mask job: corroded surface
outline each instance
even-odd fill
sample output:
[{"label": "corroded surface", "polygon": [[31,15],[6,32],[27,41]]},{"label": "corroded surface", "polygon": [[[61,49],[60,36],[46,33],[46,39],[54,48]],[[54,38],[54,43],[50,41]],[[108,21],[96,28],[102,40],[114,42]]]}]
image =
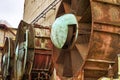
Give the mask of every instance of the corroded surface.
[{"label": "corroded surface", "polygon": [[2,57],[1,64],[2,62],[1,66],[2,72],[2,79],[4,80],[8,79],[13,80],[14,78],[14,73],[15,75],[14,70],[14,64],[13,66],[14,60],[14,45],[15,47],[14,42],[11,38],[6,37],[5,41],[4,46]]},{"label": "corroded surface", "polygon": [[[4,80],[8,79],[9,76],[10,80],[31,80],[42,79],[49,80],[51,75],[52,75],[53,71],[53,69],[52,56],[53,50],[52,52],[53,47],[52,43],[50,39],[50,28],[41,26],[36,24],[32,25],[33,24],[29,24],[23,21],[21,21],[18,28],[16,37],[15,46],[15,47],[11,45],[10,47],[9,44],[9,39],[7,39],[7,43],[6,41],[3,54],[4,55],[3,60],[6,63],[4,64],[9,64],[9,63],[11,64],[6,66],[8,66],[8,68],[4,67],[5,65],[3,64],[4,69],[3,72]],[[8,51],[9,48],[11,52]],[[8,54],[6,53],[10,53],[10,56]],[[12,42],[11,43],[12,45]],[[14,50],[15,49],[17,50]],[[14,74],[11,74],[12,73]]]},{"label": "corroded surface", "polygon": [[34,26],[35,34],[35,47],[34,58],[32,70],[31,74],[31,78],[32,80],[41,79],[49,80],[51,75],[52,75],[53,71],[54,66],[53,68],[52,56],[53,50],[53,45],[50,39],[50,33],[51,31],[49,27],[45,27],[40,25],[35,24]]},{"label": "corroded surface", "polygon": [[[15,78],[16,80],[23,79],[27,79],[29,78],[33,63],[34,57],[34,30],[33,26],[23,21],[21,21],[19,25],[16,37],[16,42],[15,40],[16,44],[15,49],[16,49],[15,56],[15,64],[14,62],[15,68]],[[28,34],[25,32],[28,31]],[[27,36],[29,37],[26,37]],[[29,45],[26,45],[27,44]]]},{"label": "corroded surface", "polygon": [[[76,1],[71,0],[72,3],[70,3],[70,1],[63,0],[63,2],[64,4],[61,3],[61,5],[59,9],[57,16],[64,14],[74,12],[77,18],[79,15],[80,19],[77,21],[79,22],[79,26],[78,29],[79,29],[77,42],[76,43],[76,48],[78,48],[74,51],[78,51],[80,55],[81,53],[82,58],[78,59],[82,62],[80,63],[83,65],[78,67],[79,71],[80,72],[76,73],[78,75],[74,75],[75,80],[95,80],[101,77],[109,75],[108,74],[108,69],[109,65],[111,65],[115,68],[114,70],[115,76],[117,72],[117,65],[116,67],[117,62],[116,58],[118,53],[120,53],[119,47],[120,45],[120,41],[119,43],[120,37],[120,1],[118,0],[78,0],[78,3],[75,2],[77,1],[75,0]],[[72,7],[72,8],[68,10],[65,10],[69,8],[64,8],[68,5]],[[57,71],[60,75],[62,70],[62,68],[61,68]],[[56,54],[55,57],[57,57],[57,53],[60,53],[56,51],[55,50]],[[75,5],[76,3],[76,5],[75,7],[70,5]],[[61,7],[62,6],[63,4],[63,7]],[[58,66],[57,63],[56,65]],[[78,4],[79,3],[79,5],[77,5]],[[63,77],[62,75],[61,77]],[[92,73],[94,74],[91,74]]]},{"label": "corroded surface", "polygon": [[[114,5],[109,3],[110,2],[106,2],[106,4],[103,3],[105,2],[101,0],[100,2],[96,0],[97,1],[93,0],[92,2],[91,0],[91,7],[92,17],[91,34],[89,44],[89,51],[88,51],[83,69],[85,70],[84,73],[85,78],[89,78],[91,77],[98,78],[103,76],[107,76],[108,74],[108,68],[110,64],[114,64],[118,53],[120,52],[119,47],[120,46],[119,43],[120,38],[119,31],[120,14],[120,10],[119,6]],[[97,75],[89,74],[91,73],[95,73]],[[92,64],[94,65],[91,65]],[[117,69],[117,66],[116,67]]]}]

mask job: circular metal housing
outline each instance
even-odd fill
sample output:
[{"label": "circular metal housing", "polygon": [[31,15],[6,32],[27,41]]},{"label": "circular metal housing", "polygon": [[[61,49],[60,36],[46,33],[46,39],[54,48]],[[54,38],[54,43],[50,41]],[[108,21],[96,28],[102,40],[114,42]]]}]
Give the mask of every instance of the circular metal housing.
[{"label": "circular metal housing", "polygon": [[[73,14],[66,14],[56,19],[52,26],[51,33],[51,39],[54,45],[58,48],[63,48],[64,50],[64,46],[68,45],[68,44],[65,43],[70,43],[69,46],[66,48],[70,48],[76,40],[78,35],[78,24],[76,18]],[[70,27],[73,26],[73,28],[71,29],[68,28]],[[74,37],[69,37],[72,35],[74,35]],[[70,32],[71,35],[69,35]],[[72,43],[71,41],[72,39]]]}]

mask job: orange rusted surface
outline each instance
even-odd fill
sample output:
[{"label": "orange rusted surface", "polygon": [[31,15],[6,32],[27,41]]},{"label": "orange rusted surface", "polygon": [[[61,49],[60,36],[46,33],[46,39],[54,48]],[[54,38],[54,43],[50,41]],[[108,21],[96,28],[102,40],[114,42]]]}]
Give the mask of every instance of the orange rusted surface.
[{"label": "orange rusted surface", "polygon": [[[53,64],[52,59],[53,47],[52,43],[50,39],[50,28],[41,26],[39,25],[34,24],[34,25],[26,23],[27,22],[21,21],[18,28],[16,37],[15,46],[14,48],[11,44],[12,47],[12,53],[9,54],[13,56],[10,56],[9,59],[11,59],[7,62],[10,63],[10,69],[12,70],[8,70],[8,68],[3,69],[3,72],[8,72],[9,74],[6,73],[6,74],[3,73],[4,78],[3,78],[4,80],[10,77],[10,79],[20,80],[24,79],[35,80],[37,79],[40,80],[42,79],[49,80],[51,75],[52,75],[53,71]],[[11,50],[11,47],[7,46],[8,45],[8,41],[6,44],[5,42],[5,50],[4,49],[3,55],[7,53],[8,50],[6,50],[6,49],[10,48]],[[13,72],[15,74],[10,74]],[[3,57],[2,59],[4,59]],[[3,63],[2,64],[3,66]]]},{"label": "orange rusted surface", "polygon": [[[8,76],[10,79],[19,80],[23,80],[27,79],[30,80],[34,80],[38,79],[39,80],[43,79],[45,80],[49,80],[51,75],[52,75],[53,71],[53,66],[52,59],[53,47],[52,43],[50,39],[50,28],[41,26],[39,25],[34,24],[34,25],[26,23],[27,22],[21,21],[18,28],[16,36],[15,47],[12,45],[7,47],[8,43],[12,44],[12,43],[8,42],[9,38],[7,38],[7,42],[5,44],[3,55],[4,56],[5,54],[5,59],[8,57],[8,64],[10,63],[10,65],[8,65],[7,64],[8,68],[3,66],[6,66],[3,62],[2,65],[3,65],[2,67],[3,71],[2,76],[3,74],[3,80],[8,79]],[[11,55],[10,58],[8,54],[8,56],[6,56],[9,51],[6,49],[9,49],[9,47],[12,52],[12,54],[10,51],[10,55]],[[2,58],[2,62],[4,59],[4,58]],[[11,74],[12,73],[14,74]]]},{"label": "orange rusted surface", "polygon": [[52,58],[53,48],[53,47],[52,43],[50,39],[50,28],[48,27],[46,27],[35,24],[34,26],[35,34],[35,46],[34,59],[33,66],[31,74],[31,79],[45,79],[45,80],[49,79],[52,74],[54,66],[53,68]]},{"label": "orange rusted surface", "polygon": [[[119,31],[120,13],[120,7],[114,4],[114,5],[103,1],[97,0],[91,0],[90,3],[91,8],[91,12],[92,16],[90,21],[91,23],[91,30],[88,47],[89,48],[85,61],[84,65],[82,69],[84,69],[84,75],[85,79],[90,78],[97,79],[103,76],[107,76],[108,75],[108,71],[109,65],[113,65],[116,61],[117,54],[120,52],[119,47],[119,38],[120,40]],[[84,21],[79,21],[82,22],[86,22],[87,20],[82,20]],[[84,19],[84,17],[82,18]],[[117,69],[117,66],[116,67]]]},{"label": "orange rusted surface", "polygon": [[[75,43],[74,53],[79,52],[82,58],[77,59],[82,62],[78,63],[78,64],[82,64],[80,66],[76,67],[72,67],[74,72],[74,68],[79,72],[75,72],[73,78],[76,80],[96,80],[101,77],[106,76],[108,75],[108,71],[109,65],[112,65],[114,74],[114,77],[117,73],[117,62],[116,58],[118,53],[120,53],[119,46],[120,48],[120,41],[119,43],[120,37],[120,1],[118,0],[78,0],[77,4],[76,1],[77,0],[72,1],[74,0],[67,1],[69,0],[63,0],[63,4],[62,2],[61,5],[58,11],[57,17],[64,14],[69,13],[74,13],[78,19],[79,16],[78,23],[79,21],[79,35],[76,44]],[[58,55],[59,51],[55,47],[54,51],[54,55],[53,53],[55,67],[59,76],[61,77],[65,77],[63,76],[62,75],[62,68],[56,63],[56,59]],[[74,63],[77,63],[77,61],[73,61],[75,62],[71,64],[74,66]],[[68,5],[71,6],[70,9],[68,9]],[[77,57],[75,57],[71,60],[73,60]],[[73,5],[75,5],[76,4],[75,8]],[[67,8],[65,8],[66,6]],[[76,55],[75,53],[74,55]],[[69,77],[68,78],[69,80]]]}]

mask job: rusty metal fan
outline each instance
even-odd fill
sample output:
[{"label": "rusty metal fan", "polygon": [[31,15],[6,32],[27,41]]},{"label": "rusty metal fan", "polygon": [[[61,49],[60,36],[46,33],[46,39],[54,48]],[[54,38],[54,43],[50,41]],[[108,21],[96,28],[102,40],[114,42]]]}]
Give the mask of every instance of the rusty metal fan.
[{"label": "rusty metal fan", "polygon": [[13,78],[14,76],[14,64],[13,66],[14,60],[14,42],[11,38],[7,37],[5,39],[5,43],[3,48],[2,61],[1,69],[2,71],[2,79],[5,80],[11,80],[15,78]]},{"label": "rusty metal fan", "polygon": [[[76,42],[75,47],[78,48],[74,51],[78,51],[81,56],[82,56],[82,59],[78,59],[81,61],[82,66],[79,66],[77,70],[79,70],[79,73],[76,73],[78,74],[73,76],[76,77],[75,80],[96,80],[101,77],[104,76],[108,75],[108,69],[109,65],[113,65],[116,61],[117,64],[116,58],[118,53],[120,53],[119,47],[120,45],[120,41],[119,43],[120,37],[120,31],[119,33],[120,27],[119,29],[120,25],[120,1],[118,0],[63,0],[59,8],[56,18],[62,15],[69,13],[74,13],[78,21],[79,26],[78,29],[79,29],[78,34],[78,38]],[[60,76],[62,70],[57,63],[55,63],[57,71],[57,72]],[[56,56],[57,58],[59,52],[56,51],[59,51],[55,49],[53,57],[54,57],[54,61],[57,61]],[[114,73],[116,73],[117,69],[117,66],[115,65],[111,67],[115,67]],[[76,63],[76,61],[73,62]]]},{"label": "rusty metal fan", "polygon": [[[78,21],[80,20],[84,13],[84,11],[85,13],[90,3],[89,0],[62,0],[62,1],[58,10],[58,12],[56,16],[56,18],[61,16],[62,15],[70,13],[73,13],[76,17]],[[88,17],[88,16],[89,16],[89,17],[88,19],[90,20],[92,18],[89,18],[92,17],[88,15],[90,15],[91,15],[91,13],[84,16]]]},{"label": "rusty metal fan", "polygon": [[66,77],[73,77],[73,75],[77,72],[78,68],[82,65],[79,63],[81,63],[80,59],[82,60],[81,56],[80,55],[76,49],[75,45],[74,45],[76,41],[78,34],[78,24],[76,18],[73,14],[66,14],[62,16],[56,19],[57,20],[53,23],[51,31],[51,39],[56,48],[55,47],[53,55],[56,71],[57,69],[57,73],[61,78],[61,76]]},{"label": "rusty metal fan", "polygon": [[[65,47],[66,48],[64,45],[63,49],[59,50],[61,49],[54,48],[53,55],[53,60],[55,65],[56,71],[58,76],[61,76],[59,77],[63,79],[61,80],[65,80],[69,78],[65,78],[67,77],[71,78],[72,77],[73,79],[73,75],[75,78],[75,74],[79,71],[82,66],[86,55],[85,53],[89,52],[88,51],[88,44],[90,36],[91,28],[90,29],[91,21],[91,11],[89,6],[90,4],[89,0],[63,0],[61,3],[57,13],[56,18],[57,18],[65,14],[70,14],[70,13],[74,14],[77,20],[78,23],[79,21],[78,25],[82,24],[81,27],[78,27],[78,38],[77,40],[71,49],[67,49],[66,51]],[[69,37],[73,34],[69,27],[68,33],[69,32],[68,36],[69,36],[66,42],[68,43],[73,39]],[[84,16],[86,21],[85,22],[87,23],[80,23],[81,17]],[[72,44],[72,42],[69,43]],[[72,30],[74,31],[73,28]],[[82,43],[81,45],[79,44]],[[80,54],[82,53],[83,55]],[[64,33],[63,35],[65,35]],[[84,14],[85,13],[87,14]],[[64,21],[63,22],[64,24]],[[65,54],[66,53],[68,54]]]},{"label": "rusty metal fan", "polygon": [[30,73],[32,68],[34,57],[34,29],[32,25],[28,24],[23,21],[21,21],[19,25],[16,37],[16,43],[15,48],[16,46],[15,61],[15,69],[16,67],[15,72],[16,80],[29,79]]}]

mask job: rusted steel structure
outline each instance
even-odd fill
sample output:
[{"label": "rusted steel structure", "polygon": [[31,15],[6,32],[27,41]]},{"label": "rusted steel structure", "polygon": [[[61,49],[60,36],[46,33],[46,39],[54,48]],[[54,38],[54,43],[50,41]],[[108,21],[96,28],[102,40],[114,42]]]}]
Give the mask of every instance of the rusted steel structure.
[{"label": "rusted steel structure", "polygon": [[[120,1],[118,0],[63,0],[59,8],[56,18],[64,14],[71,13],[75,14],[79,24],[78,30],[79,28],[78,37],[78,38],[75,45],[74,46],[74,50],[71,58],[73,74],[75,75],[67,77],[63,75],[62,69],[57,62],[57,61],[59,50],[55,49],[54,50],[54,55],[53,53],[55,67],[59,76],[60,76],[62,80],[72,79],[77,80],[96,80],[101,77],[105,76],[110,77],[115,77],[117,74],[117,68],[118,70],[117,63],[117,54],[120,53],[119,47],[120,47],[119,43],[120,37],[119,33],[120,19]],[[108,70],[110,65],[113,69],[112,73],[110,75]],[[73,56],[78,55],[82,57],[79,57],[76,61],[77,57],[73,57]],[[69,68],[66,68],[66,72],[70,67],[69,65]]]},{"label": "rusted steel structure", "polygon": [[40,25],[35,24],[34,26],[35,34],[35,46],[34,57],[33,66],[31,74],[31,79],[34,80],[43,80],[41,79],[46,80],[50,80],[50,78],[53,72],[54,67],[53,66],[52,57],[53,51],[53,47],[50,37],[50,33],[51,31],[49,27],[45,27]]},{"label": "rusted steel structure", "polygon": [[[2,70],[3,80],[9,79],[10,80],[39,80],[43,79],[45,80],[49,80],[51,75],[52,75],[53,69],[52,57],[53,49],[52,51],[53,47],[50,38],[50,28],[45,27],[35,24],[34,25],[26,23],[27,22],[21,21],[18,27],[17,33],[16,36],[16,40],[14,41],[13,42],[11,38],[7,38],[4,46],[4,50],[2,60]],[[15,46],[12,44],[15,43]]]},{"label": "rusted steel structure", "polygon": [[[56,20],[53,24],[51,31],[51,39],[53,43],[57,48],[54,48],[53,53],[54,51],[53,55],[54,59],[53,60],[55,64],[56,71],[58,71],[57,74],[58,75],[61,77],[61,79],[65,79],[67,78],[62,78],[63,77],[61,76],[68,77],[72,77],[77,71],[78,67],[80,67],[81,60],[82,58],[79,53],[76,49],[76,47],[74,47],[74,45],[77,39],[78,33],[78,23],[75,16],[72,14],[68,14],[64,15],[56,19]],[[57,49],[58,48],[60,49]]]},{"label": "rusted steel structure", "polygon": [[4,44],[5,37],[10,37],[15,40],[16,32],[17,29],[13,28],[9,28],[9,26],[7,26],[4,24],[0,24],[0,33],[1,37],[0,44],[0,48],[2,48]]},{"label": "rusted steel structure", "polygon": [[[118,0],[62,0],[62,1],[57,13],[56,18],[68,13],[71,13],[75,15],[78,22],[73,25],[66,25],[69,26],[67,27],[72,26],[70,29],[69,27],[67,31],[68,33],[67,38],[64,46],[60,47],[63,49],[59,49],[55,47],[53,47],[50,38],[50,28],[34,24],[29,24],[22,22],[20,24],[19,28],[17,32],[16,43],[15,48],[16,50],[14,59],[15,59],[14,65],[15,80],[30,79],[35,80],[39,80],[43,79],[47,80],[51,79],[48,77],[51,76],[54,67],[55,67],[57,75],[59,76],[61,80],[96,80],[102,77],[108,77],[113,80],[113,76],[117,78],[118,66],[117,56],[120,52],[119,48],[120,46],[120,41],[119,43],[120,37],[120,1]],[[74,38],[77,34],[75,33],[78,33],[78,36],[77,36],[74,41]],[[78,23],[78,32],[76,27]],[[63,18],[63,23],[65,22]],[[52,58],[53,55],[53,59]]]},{"label": "rusted steel structure", "polygon": [[14,66],[15,65],[14,67],[16,69],[14,70],[15,74],[15,79],[17,80],[28,79],[30,75],[32,68],[34,57],[34,29],[32,25],[27,23],[23,21],[21,21],[18,27],[18,30],[16,35],[15,50],[16,48],[15,53],[15,58],[14,56],[15,60]]},{"label": "rusted steel structure", "polygon": [[[2,79],[5,80],[18,80],[27,79],[29,78],[32,67],[32,65],[34,57],[34,31],[31,25],[28,24],[23,21],[21,21],[21,23],[19,25],[16,36],[16,40],[14,42],[11,38],[7,38],[4,46],[4,50],[2,56],[3,56],[2,59],[2,75],[3,75]],[[15,43],[15,47],[14,45]]]},{"label": "rusted steel structure", "polygon": [[[6,24],[0,24],[0,63],[1,65],[1,60],[3,51],[4,47],[3,49],[5,43],[6,37],[9,37],[13,39],[11,40],[15,40],[16,33],[17,29],[13,28],[10,27],[5,25]],[[0,71],[0,80],[2,78],[1,73],[1,68]]]},{"label": "rusted steel structure", "polygon": [[[3,80],[8,79],[9,80],[13,80],[13,77],[14,75],[13,71],[14,73],[14,64],[13,66],[14,60],[14,46],[15,46],[14,42],[11,38],[7,37],[6,36],[5,41],[2,53],[3,53],[2,56],[3,54],[1,62],[2,63],[1,67],[3,75],[2,73],[2,76]],[[13,74],[12,76],[9,74]]]}]

